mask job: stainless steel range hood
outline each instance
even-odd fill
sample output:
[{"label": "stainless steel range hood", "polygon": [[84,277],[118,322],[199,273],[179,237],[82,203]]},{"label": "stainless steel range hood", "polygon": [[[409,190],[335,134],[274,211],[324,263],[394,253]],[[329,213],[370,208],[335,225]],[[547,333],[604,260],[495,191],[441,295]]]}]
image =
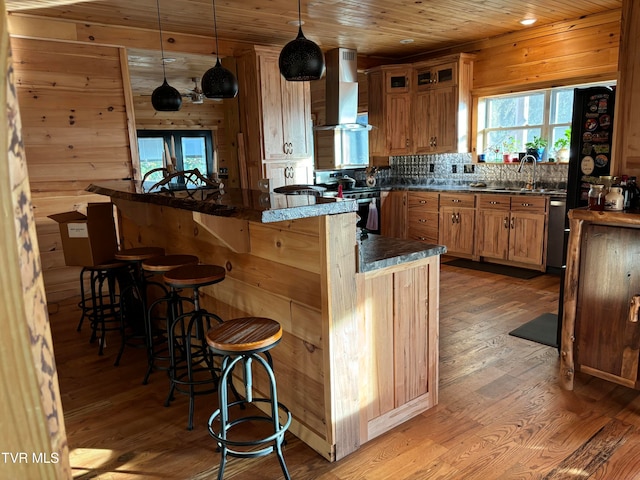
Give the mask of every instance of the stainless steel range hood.
[{"label": "stainless steel range hood", "polygon": [[361,168],[368,165],[368,131],[372,128],[368,124],[358,123],[357,51],[352,49],[338,48],[326,52],[326,125],[314,127],[315,133],[315,143],[316,165],[317,169],[354,168]]},{"label": "stainless steel range hood", "polygon": [[371,126],[357,123],[358,105],[357,60],[357,51],[353,49],[337,48],[326,52],[325,57],[327,67],[325,80],[326,84],[326,125],[315,127],[315,130],[330,130],[371,129]]}]

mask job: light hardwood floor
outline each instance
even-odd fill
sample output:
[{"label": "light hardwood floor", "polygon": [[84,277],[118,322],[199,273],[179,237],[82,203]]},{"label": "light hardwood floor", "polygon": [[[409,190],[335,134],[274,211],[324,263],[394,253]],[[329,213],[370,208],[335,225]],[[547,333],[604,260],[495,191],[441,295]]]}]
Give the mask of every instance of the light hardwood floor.
[{"label": "light hardwood floor", "polygon": [[[284,455],[293,480],[421,479],[599,479],[628,480],[640,477],[640,397],[637,391],[578,374],[575,392],[562,391],[558,383],[558,353],[557,349],[507,335],[510,330],[543,313],[557,311],[559,277],[546,274],[531,280],[522,280],[443,265],[441,272],[440,345],[440,405],[362,447],[359,451],[336,463],[329,463],[289,433]],[[143,350],[127,350],[119,368],[112,365],[117,351],[115,342],[108,344],[105,356],[99,358],[96,345],[88,344],[88,327],[78,334],[75,329],[79,316],[74,299],[49,306],[74,478],[125,479],[216,479],[219,457],[204,425],[217,400],[213,396],[197,398],[194,431],[186,431],[187,400],[180,395],[168,409],[162,405],[168,387],[164,372],[154,373],[148,386],[141,385],[145,364]],[[230,459],[224,479],[268,480],[282,478],[275,456],[249,460]]]}]

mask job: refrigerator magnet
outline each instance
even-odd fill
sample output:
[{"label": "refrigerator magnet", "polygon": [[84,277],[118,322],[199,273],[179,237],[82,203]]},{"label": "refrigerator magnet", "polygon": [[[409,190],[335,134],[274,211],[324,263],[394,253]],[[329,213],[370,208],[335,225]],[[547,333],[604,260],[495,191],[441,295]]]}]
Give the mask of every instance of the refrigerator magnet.
[{"label": "refrigerator magnet", "polygon": [[590,175],[594,170],[595,164],[594,159],[590,156],[586,156],[582,158],[580,166],[581,168],[582,173],[586,175]]},{"label": "refrigerator magnet", "polygon": [[606,155],[602,154],[598,154],[595,158],[595,165],[600,168],[601,168],[607,165],[608,161],[608,157]]}]

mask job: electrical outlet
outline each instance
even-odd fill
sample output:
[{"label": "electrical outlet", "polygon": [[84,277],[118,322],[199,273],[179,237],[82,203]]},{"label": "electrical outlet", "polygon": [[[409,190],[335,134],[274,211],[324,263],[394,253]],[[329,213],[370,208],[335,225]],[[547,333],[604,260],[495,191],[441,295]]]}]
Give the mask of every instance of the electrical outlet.
[{"label": "electrical outlet", "polygon": [[471,164],[465,164],[464,167],[464,173],[474,173],[475,171],[475,165]]},{"label": "electrical outlet", "polygon": [[453,164],[455,165],[452,165],[452,173],[455,173],[453,174],[457,173],[457,165]]},{"label": "electrical outlet", "polygon": [[220,167],[219,170],[219,174],[222,175],[228,175],[228,168],[226,167]]},{"label": "electrical outlet", "polygon": [[430,173],[434,173],[435,171],[435,164],[431,163],[429,165],[429,171]]}]

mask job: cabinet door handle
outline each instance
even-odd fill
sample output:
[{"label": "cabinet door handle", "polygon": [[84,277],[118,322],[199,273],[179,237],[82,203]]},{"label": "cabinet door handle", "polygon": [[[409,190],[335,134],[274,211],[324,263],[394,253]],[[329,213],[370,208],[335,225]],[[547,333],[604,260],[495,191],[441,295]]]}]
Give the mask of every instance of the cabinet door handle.
[{"label": "cabinet door handle", "polygon": [[290,142],[289,145],[290,149],[289,153],[292,154],[294,153],[294,150],[293,143]]},{"label": "cabinet door handle", "polygon": [[455,213],[452,213],[451,216],[451,220],[453,225],[455,222]]},{"label": "cabinet door handle", "polygon": [[456,223],[460,224],[458,223],[460,223],[460,214],[458,213],[456,213]]},{"label": "cabinet door handle", "polygon": [[462,201],[459,199],[452,199],[452,202],[455,203],[459,203]]},{"label": "cabinet door handle", "polygon": [[532,204],[528,203],[521,203],[521,206],[526,207],[534,206]]},{"label": "cabinet door handle", "polygon": [[496,201],[495,201],[490,201],[489,203],[493,205],[496,205],[500,203]]},{"label": "cabinet door handle", "polygon": [[425,219],[419,219],[418,221],[421,223],[425,223],[428,221]]},{"label": "cabinet door handle", "polygon": [[286,154],[288,153],[288,144],[289,143],[285,142],[283,144],[283,153]]},{"label": "cabinet door handle", "polygon": [[422,241],[426,241],[426,238],[422,236],[418,237],[418,239]]},{"label": "cabinet door handle", "polygon": [[514,223],[514,219],[512,216],[510,223],[511,229],[514,229],[515,228]]},{"label": "cabinet door handle", "polygon": [[407,138],[405,142],[405,146],[408,147],[410,146],[410,142],[408,138]]},{"label": "cabinet door handle", "polygon": [[630,304],[629,317],[629,322],[638,323],[638,315],[640,311],[640,294],[637,294],[632,297]]},{"label": "cabinet door handle", "polygon": [[437,147],[437,136],[435,136],[433,141],[433,146],[436,147]]},{"label": "cabinet door handle", "polygon": [[419,203],[421,204],[425,204],[428,202],[425,200],[420,200]]},{"label": "cabinet door handle", "polygon": [[509,220],[508,216],[505,216],[504,219],[504,228],[508,229],[509,227]]}]

